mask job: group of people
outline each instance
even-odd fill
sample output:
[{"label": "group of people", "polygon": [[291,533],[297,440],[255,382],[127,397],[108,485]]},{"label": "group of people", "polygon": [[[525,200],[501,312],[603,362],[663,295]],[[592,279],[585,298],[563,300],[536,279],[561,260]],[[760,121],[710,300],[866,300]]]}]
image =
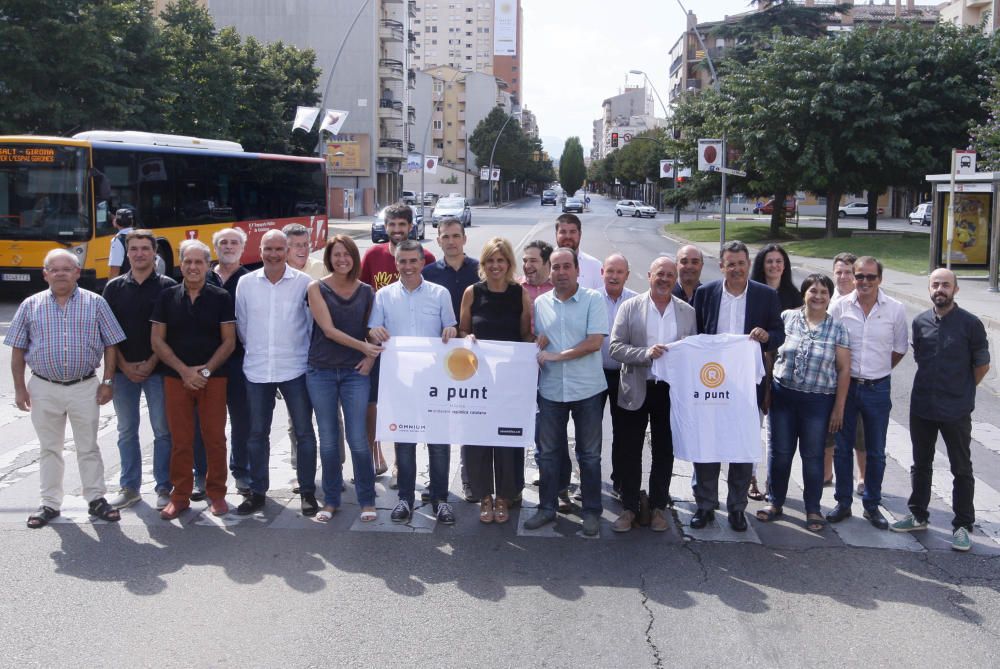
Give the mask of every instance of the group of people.
[{"label": "group of people", "polygon": [[[807,530],[818,531],[853,514],[853,453],[858,445],[863,515],[878,529],[890,527],[880,510],[892,371],[912,344],[918,368],[909,413],[914,455],[911,515],[891,526],[896,532],[926,529],[933,455],[938,433],[943,434],[954,474],[954,548],[967,551],[974,517],[970,447],[975,388],[990,366],[983,323],[953,302],[959,286],[954,273],[940,268],[928,278],[933,307],[913,320],[911,340],[903,306],[881,290],[882,264],[873,257],[836,256],[833,276],[812,273],[796,288],[786,251],[768,244],[754,258],[738,240],[722,245],[719,264],[723,279],[702,284],[703,252],[691,245],[655,258],[647,270],[648,289],[638,294],[628,288],[629,260],[616,252],[602,262],[582,251],[580,218],[564,213],[555,222],[555,246],[539,239],[524,245],[519,264],[508,240],[488,240],[477,259],[465,255],[466,230],[456,218],[438,222],[439,260],[409,237],[413,211],[401,203],[385,212],[389,241],[362,254],[348,235],[328,239],[321,262],[310,257],[310,230],[297,224],[260,237],[261,269],[250,271],[241,265],[247,235],[235,227],[219,230],[209,246],[194,238],[180,244],[180,284],[156,272],[156,240],[150,231],[131,229],[123,237],[128,270],[107,283],[103,298],[77,288],[80,267],[73,253],[54,249],[45,259],[46,290],[23,301],[8,330],[17,407],[29,411],[40,442],[41,507],[28,518],[28,527],[42,527],[61,513],[65,421],[71,423],[85,498],[92,516],[112,522],[141,499],[140,398],[145,395],[153,436],[153,475],[161,517],[170,521],[203,498],[215,515],[225,514],[228,473],[244,498],[235,513],[256,514],[267,502],[272,417],[277,397],[287,404],[302,514],[327,523],[341,507],[345,450],[350,451],[361,522],[375,521],[375,478],[387,468],[374,434],[381,351],[393,335],[536,342],[539,367],[534,457],[539,471],[539,505],[524,527],[538,530],[572,508],[568,422],[573,419],[583,534],[597,535],[603,507],[601,459],[603,411],[611,404],[611,484],[624,509],[611,529],[667,530],[674,456],[669,368],[676,343],[697,334],[746,336],[760,352],[756,432],[766,427],[766,472],[749,462],[728,463],[726,512],[732,529],[745,532],[748,498],[767,499],[755,516],[764,523],[782,517],[795,451],[802,460]],[[479,504],[482,523],[507,523],[524,487],[524,449],[465,444],[460,449],[463,497]],[[121,470],[118,495],[106,500],[103,463],[96,441],[99,406],[111,400],[117,413]],[[430,483],[425,497],[440,524],[456,522],[448,492],[451,444],[428,444]],[[409,522],[415,506],[417,444],[396,442],[393,486],[399,490],[391,521]],[[707,527],[718,509],[720,462],[696,461],[692,481],[697,508],[690,527]],[[835,480],[837,506],[824,517],[820,507],[822,488]],[[648,427],[651,470],[644,490],[641,471]],[[317,456],[321,467],[321,500],[317,500]]]}]

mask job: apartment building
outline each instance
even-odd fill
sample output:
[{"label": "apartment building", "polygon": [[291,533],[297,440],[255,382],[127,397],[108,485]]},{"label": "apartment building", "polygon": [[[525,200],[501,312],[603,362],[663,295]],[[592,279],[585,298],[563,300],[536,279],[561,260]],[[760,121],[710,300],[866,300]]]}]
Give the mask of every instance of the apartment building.
[{"label": "apartment building", "polygon": [[[626,86],[623,92],[602,101],[602,114],[600,120],[600,132],[592,151],[595,158],[601,159],[624,144],[624,137],[627,133],[630,137],[643,131],[656,127],[658,122],[653,115],[653,103],[652,94],[643,86]],[[618,147],[612,147],[612,135],[617,132],[620,138]],[[595,121],[595,135],[597,135],[597,121]]]},{"label": "apartment building", "polygon": [[436,66],[447,66],[459,71],[472,72],[494,75],[507,83],[508,90],[515,105],[521,104],[523,18],[520,0],[416,0],[416,12],[412,26],[415,42],[413,66],[424,71]]},{"label": "apartment building", "polygon": [[349,115],[340,134],[331,141],[351,147],[347,154],[360,157],[356,165],[331,166],[329,177],[330,201],[333,215],[339,215],[345,191],[354,190],[355,211],[372,214],[376,205],[399,200],[402,189],[402,172],[408,151],[415,149],[411,134],[416,115],[411,98],[417,80],[410,63],[416,45],[410,25],[416,14],[416,0],[373,0],[364,4],[307,0],[284,0],[280,4],[269,0],[203,0],[218,26],[234,26],[239,33],[267,42],[279,41],[314,50],[321,70],[320,87],[324,107],[349,111]]},{"label": "apartment building", "polygon": [[940,7],[940,20],[958,26],[982,26],[985,33],[991,33],[997,30],[998,24],[995,18],[1000,10],[1000,0],[951,0]]}]

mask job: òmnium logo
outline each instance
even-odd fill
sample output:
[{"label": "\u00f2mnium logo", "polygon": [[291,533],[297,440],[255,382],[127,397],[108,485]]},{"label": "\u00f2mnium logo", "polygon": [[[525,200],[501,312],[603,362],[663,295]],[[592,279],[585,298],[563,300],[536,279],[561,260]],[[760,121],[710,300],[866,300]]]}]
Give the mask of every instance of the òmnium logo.
[{"label": "\u00f2mnium logo", "polygon": [[471,350],[462,348],[455,348],[446,355],[444,363],[445,370],[451,378],[457,381],[465,381],[472,377],[478,371],[478,358]]},{"label": "\u00f2mnium logo", "polygon": [[709,362],[702,366],[700,373],[700,380],[707,388],[715,388],[721,385],[725,379],[725,372],[724,368],[721,364],[714,362]]},{"label": "\u00f2mnium logo", "polygon": [[395,423],[391,423],[389,426],[389,430],[394,432],[395,431],[397,430],[397,424]]}]

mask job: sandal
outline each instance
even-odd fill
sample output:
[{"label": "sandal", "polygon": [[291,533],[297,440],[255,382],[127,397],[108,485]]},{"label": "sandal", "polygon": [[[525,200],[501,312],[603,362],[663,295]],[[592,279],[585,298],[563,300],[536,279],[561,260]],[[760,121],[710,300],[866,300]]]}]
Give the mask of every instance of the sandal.
[{"label": "sandal", "polygon": [[756,518],[762,522],[770,522],[783,515],[783,510],[779,507],[773,505],[769,505],[756,512]]},{"label": "sandal", "polygon": [[30,515],[27,520],[27,527],[31,529],[38,529],[44,527],[52,520],[60,516],[60,511],[47,506],[40,506],[36,512]]},{"label": "sandal", "polygon": [[501,524],[506,523],[509,519],[508,502],[502,498],[497,498],[495,503],[494,512],[494,518],[496,523]]},{"label": "sandal", "polygon": [[807,514],[807,517],[805,526],[808,531],[817,533],[823,531],[828,523],[821,514]]},{"label": "sandal", "polygon": [[374,507],[367,507],[363,509],[360,515],[360,520],[363,522],[374,522],[377,518],[377,513]]},{"label": "sandal", "polygon": [[748,498],[755,501],[762,501],[765,499],[765,495],[759,489],[757,483],[756,477],[752,477],[748,493]]},{"label": "sandal", "polygon": [[482,499],[480,503],[480,510],[479,519],[481,522],[486,524],[494,522],[495,516],[493,500],[492,496],[487,496]]},{"label": "sandal", "polygon": [[313,518],[316,522],[325,523],[330,521],[337,511],[337,507],[325,506],[317,512]]},{"label": "sandal", "polygon": [[121,517],[119,511],[110,506],[104,497],[89,502],[88,512],[91,517],[110,522],[118,522]]}]

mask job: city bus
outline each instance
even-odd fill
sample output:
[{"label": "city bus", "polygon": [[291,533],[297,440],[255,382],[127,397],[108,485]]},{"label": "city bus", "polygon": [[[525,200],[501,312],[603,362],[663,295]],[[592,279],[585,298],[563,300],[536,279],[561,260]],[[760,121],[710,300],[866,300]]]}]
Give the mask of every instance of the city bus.
[{"label": "city bus", "polygon": [[0,136],[0,278],[5,288],[28,287],[42,283],[42,259],[52,248],[66,248],[78,257],[82,268],[81,285],[99,290],[107,280],[110,245],[116,231],[112,223],[113,215],[122,206],[133,209],[137,228],[151,229],[157,237],[157,252],[168,275],[177,276],[179,244],[186,239],[200,239],[210,246],[214,231],[232,227],[241,228],[248,236],[243,264],[260,264],[259,241],[264,232],[298,222],[310,229],[313,250],[322,248],[327,238],[327,208],[324,163],[320,158],[247,152],[236,142],[130,131],[88,131],[66,138],[35,136]]}]

